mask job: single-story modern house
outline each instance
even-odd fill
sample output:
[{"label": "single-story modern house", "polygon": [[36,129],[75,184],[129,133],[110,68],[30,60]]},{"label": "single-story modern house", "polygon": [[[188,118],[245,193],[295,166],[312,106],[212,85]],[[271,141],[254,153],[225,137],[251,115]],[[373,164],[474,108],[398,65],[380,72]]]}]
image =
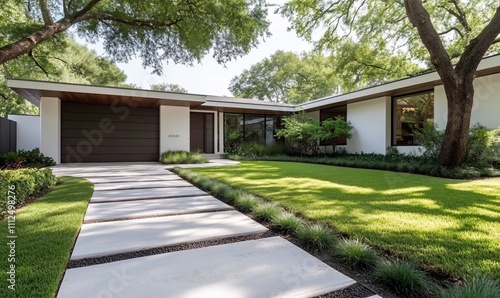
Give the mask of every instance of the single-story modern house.
[{"label": "single-story modern house", "polygon": [[[353,136],[343,144],[348,152],[385,153],[388,147],[395,147],[402,153],[416,152],[420,145],[414,133],[426,121],[433,121],[443,130],[446,124],[447,107],[445,92],[437,73],[433,72],[345,94],[321,98],[297,105],[290,105],[247,99],[120,88],[12,79],[8,80],[8,86],[31,102],[40,107],[40,116],[8,116],[18,124],[18,149],[31,149],[39,146],[43,154],[53,158],[58,163],[131,161],[158,161],[160,152],[171,150],[199,150],[207,154],[223,154],[226,143],[236,140],[235,136],[246,141],[272,144],[276,141],[274,133],[280,124],[279,117],[303,110],[315,119],[322,120],[339,116],[348,120],[353,126]],[[475,84],[475,100],[471,123],[480,123],[490,128],[500,127],[500,55],[484,58],[478,69]]]}]

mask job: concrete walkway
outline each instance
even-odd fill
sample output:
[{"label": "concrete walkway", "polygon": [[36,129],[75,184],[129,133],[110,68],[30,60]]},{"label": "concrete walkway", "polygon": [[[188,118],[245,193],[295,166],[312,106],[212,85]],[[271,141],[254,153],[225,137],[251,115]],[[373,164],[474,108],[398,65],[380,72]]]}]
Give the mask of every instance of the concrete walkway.
[{"label": "concrete walkway", "polygon": [[[124,260],[114,261],[112,256],[122,253],[133,254],[144,250],[238,236],[260,234],[267,231],[265,227],[166,170],[166,166],[155,163],[104,163],[53,167],[54,173],[58,175],[70,175],[87,178],[95,184],[95,190],[70,260],[78,262],[87,258],[102,258],[102,264],[67,269],[58,293],[60,298],[97,297],[284,297],[311,297],[341,289],[356,284],[354,280],[340,273],[291,243],[279,237],[264,238],[146,256],[137,255]],[[218,159],[220,166],[225,162]]]}]

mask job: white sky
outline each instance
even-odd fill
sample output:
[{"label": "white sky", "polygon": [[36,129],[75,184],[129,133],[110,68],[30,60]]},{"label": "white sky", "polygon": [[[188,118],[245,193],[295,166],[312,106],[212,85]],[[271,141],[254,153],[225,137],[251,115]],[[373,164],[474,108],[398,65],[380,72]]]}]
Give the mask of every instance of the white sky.
[{"label": "white sky", "polygon": [[[192,66],[176,65],[172,63],[167,64],[165,63],[162,76],[151,75],[151,70],[147,70],[142,67],[142,62],[138,59],[132,60],[127,63],[118,63],[119,68],[123,70],[127,76],[127,83],[132,83],[138,85],[142,88],[149,89],[150,85],[158,83],[173,83],[178,84],[188,90],[189,93],[224,96],[231,96],[231,92],[228,89],[230,81],[234,76],[241,74],[244,69],[248,69],[254,64],[271,55],[278,50],[292,51],[298,53],[311,50],[312,45],[297,37],[295,32],[287,32],[288,21],[280,16],[274,14],[275,8],[270,7],[269,11],[268,18],[271,23],[269,30],[273,35],[262,42],[247,55],[238,59],[231,61],[224,66],[219,64],[208,54],[200,63]],[[101,44],[85,44],[90,48],[94,49],[101,55],[105,55]],[[286,2],[277,0],[271,2],[281,4]],[[79,42],[83,42],[79,38]]]}]

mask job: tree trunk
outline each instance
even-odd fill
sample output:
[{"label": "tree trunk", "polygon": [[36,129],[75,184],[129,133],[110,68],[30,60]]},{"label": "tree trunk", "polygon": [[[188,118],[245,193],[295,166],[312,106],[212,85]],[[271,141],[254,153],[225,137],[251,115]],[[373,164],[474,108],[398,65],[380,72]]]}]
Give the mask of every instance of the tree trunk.
[{"label": "tree trunk", "polygon": [[465,75],[462,81],[453,86],[449,86],[450,84],[444,84],[447,100],[448,113],[447,116],[447,123],[442,146],[439,158],[439,164],[448,168],[461,166],[465,160],[468,141],[468,136],[473,103],[474,92],[473,81],[473,76],[469,75]]},{"label": "tree trunk", "polygon": [[64,31],[68,29],[72,24],[69,19],[63,19],[56,23],[42,27],[41,29],[27,37],[20,40],[14,43],[5,46],[0,48],[0,65],[1,65],[10,60],[20,56],[24,54],[28,53],[40,43],[46,40],[52,36],[56,34]]}]

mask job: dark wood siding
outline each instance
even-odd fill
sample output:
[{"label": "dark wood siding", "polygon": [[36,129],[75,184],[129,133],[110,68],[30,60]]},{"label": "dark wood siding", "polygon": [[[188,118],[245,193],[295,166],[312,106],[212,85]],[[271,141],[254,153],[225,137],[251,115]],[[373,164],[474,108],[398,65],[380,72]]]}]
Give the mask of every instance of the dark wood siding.
[{"label": "dark wood siding", "polygon": [[159,161],[159,108],[144,108],[120,106],[67,103],[61,103],[61,159],[62,163],[75,162],[108,162],[131,161]]},{"label": "dark wood siding", "polygon": [[210,154],[214,153],[214,115],[211,113],[199,113],[191,112],[190,115],[190,151],[199,151],[205,153]]}]

